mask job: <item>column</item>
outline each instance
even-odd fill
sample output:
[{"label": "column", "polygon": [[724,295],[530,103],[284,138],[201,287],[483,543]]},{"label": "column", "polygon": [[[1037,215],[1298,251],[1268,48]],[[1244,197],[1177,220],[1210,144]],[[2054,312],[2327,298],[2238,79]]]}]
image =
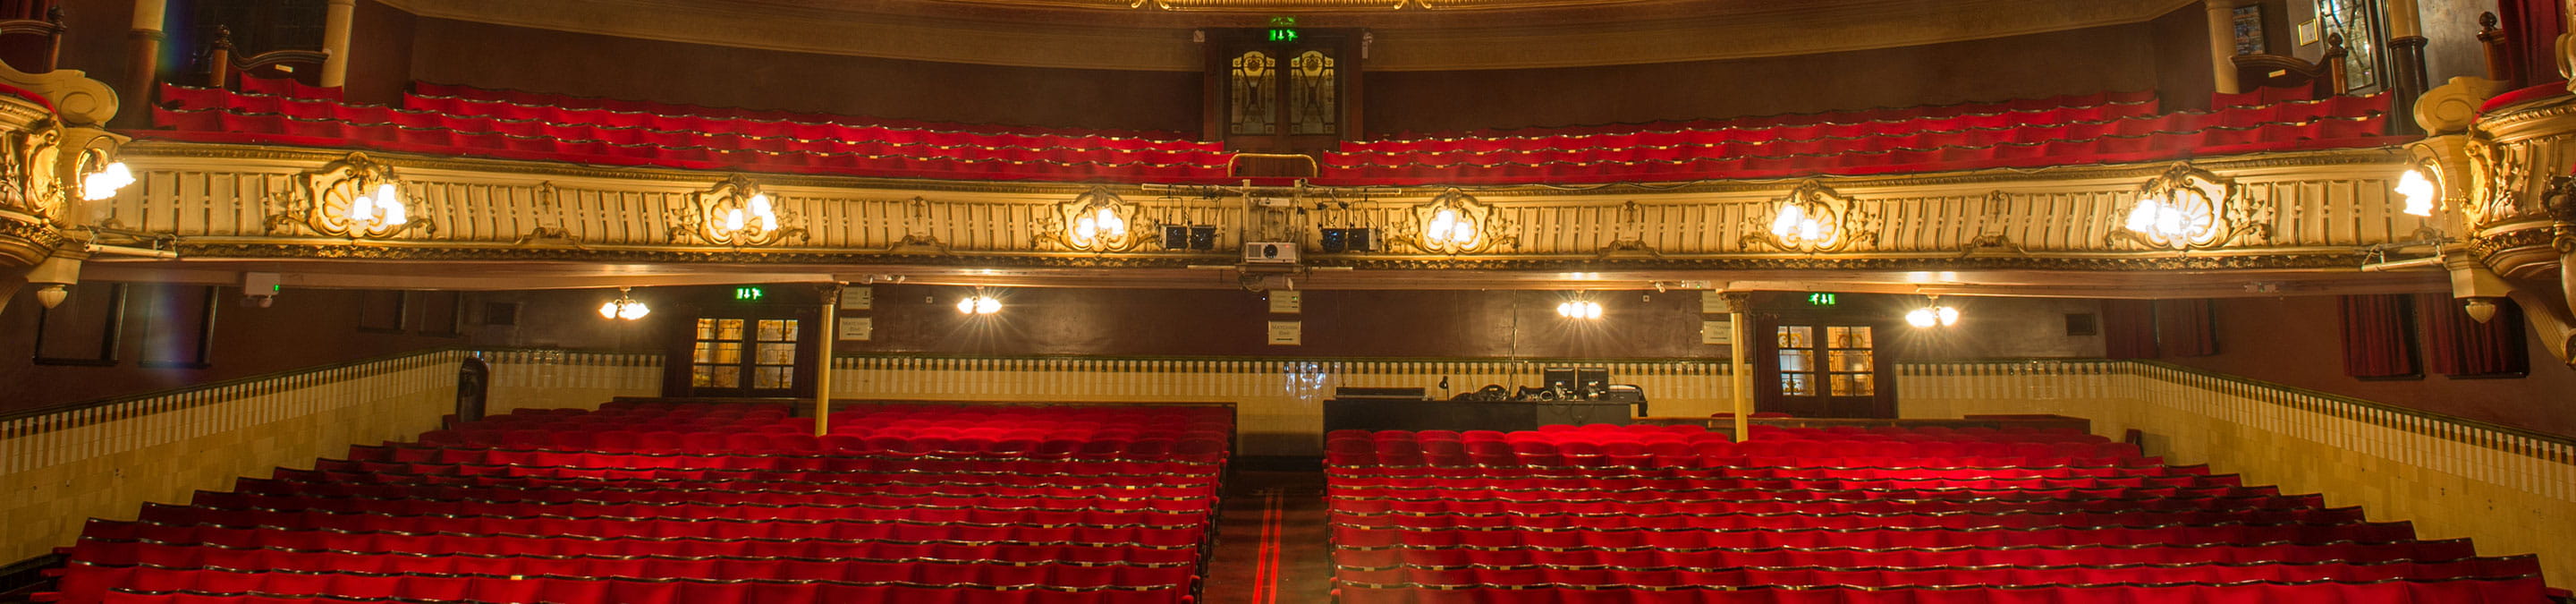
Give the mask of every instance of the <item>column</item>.
[{"label": "column", "polygon": [[2391,57],[2388,87],[2392,100],[2390,129],[2393,134],[2421,134],[2421,129],[2412,118],[2417,100],[2429,87],[2424,50],[2428,40],[2421,33],[2421,21],[2417,0],[2383,0],[2389,36],[2386,46]]},{"label": "column", "polygon": [[842,287],[839,283],[830,283],[819,287],[821,302],[821,313],[817,322],[821,341],[818,347],[815,399],[813,403],[814,435],[818,437],[828,434],[831,405],[834,348],[838,340],[836,323]]},{"label": "column", "polygon": [[327,88],[344,86],[346,77],[354,6],[355,0],[328,0],[322,48],[328,53],[316,85]]},{"label": "column", "polygon": [[[129,103],[139,108],[149,104],[145,101],[152,98],[157,79],[159,47],[165,36],[163,31],[167,0],[135,0],[132,25],[129,34],[129,63],[127,76],[120,94],[120,98],[137,99]],[[127,122],[149,115],[150,111],[136,111],[127,113]]]},{"label": "column", "polygon": [[2221,94],[2233,94],[2242,91],[2233,60],[2234,52],[2233,10],[2235,6],[2234,0],[2205,0],[2210,53],[2213,69],[2214,92]]}]

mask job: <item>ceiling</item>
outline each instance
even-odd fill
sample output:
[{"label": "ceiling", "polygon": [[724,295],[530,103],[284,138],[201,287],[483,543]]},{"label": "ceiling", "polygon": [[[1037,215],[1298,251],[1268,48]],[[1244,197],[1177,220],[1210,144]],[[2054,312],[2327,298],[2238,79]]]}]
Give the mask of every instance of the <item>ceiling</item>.
[{"label": "ceiling", "polygon": [[1371,32],[1370,69],[1393,71],[1554,67],[1728,59],[1898,47],[2137,23],[2200,4],[2196,0],[1459,0],[545,0],[385,0],[385,4],[423,17],[680,42],[829,54],[1019,66],[1175,71],[1199,71],[1201,57],[1190,32],[1198,28],[1269,28],[1274,17],[1291,17],[1303,28],[1364,28]]}]

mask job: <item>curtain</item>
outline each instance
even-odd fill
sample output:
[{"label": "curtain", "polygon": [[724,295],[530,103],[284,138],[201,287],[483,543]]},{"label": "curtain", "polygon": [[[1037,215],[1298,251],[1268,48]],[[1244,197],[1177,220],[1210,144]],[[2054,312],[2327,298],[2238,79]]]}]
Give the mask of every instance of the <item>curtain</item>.
[{"label": "curtain", "polygon": [[2427,324],[2426,344],[2427,362],[2433,372],[2455,376],[2511,375],[2527,373],[2529,362],[2522,317],[2517,305],[2508,299],[2492,299],[2496,306],[2496,313],[2488,322],[2480,323],[2468,315],[2461,302],[2445,294],[2424,294],[2416,300]]},{"label": "curtain", "polygon": [[2354,378],[2420,376],[2415,347],[2411,296],[2404,294],[2350,295],[2341,297],[2341,335],[2345,373]]},{"label": "curtain", "polygon": [[2217,354],[2210,299],[2190,299],[2186,300],[2165,300],[2157,302],[2154,311],[2159,324],[2159,338],[2161,351],[2164,355],[2176,357],[2207,356]]},{"label": "curtain", "polygon": [[2113,359],[2153,358],[2158,356],[2157,328],[2154,302],[2149,300],[2105,300],[2103,304],[2103,327],[2107,357]]},{"label": "curtain", "polygon": [[2533,86],[2563,79],[2555,71],[2554,44],[2561,30],[2561,11],[2558,0],[2498,0],[2499,28],[2509,36],[2508,47],[2522,79],[2519,86]]}]

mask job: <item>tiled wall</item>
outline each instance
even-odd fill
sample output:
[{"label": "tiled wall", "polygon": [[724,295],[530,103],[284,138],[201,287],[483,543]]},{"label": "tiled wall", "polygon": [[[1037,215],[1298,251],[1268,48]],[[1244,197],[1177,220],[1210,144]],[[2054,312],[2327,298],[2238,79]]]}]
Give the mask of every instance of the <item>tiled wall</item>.
[{"label": "tiled wall", "polygon": [[[1446,376],[1452,393],[1469,392],[1491,383],[1511,387],[1540,384],[1543,368],[1568,364],[1524,361],[1337,360],[1209,360],[1082,358],[932,358],[893,356],[836,358],[832,388],[835,397],[938,400],[1035,400],[1235,403],[1238,414],[1240,453],[1255,455],[1320,455],[1323,401],[1338,387],[1423,387],[1440,397],[1439,383]],[[1614,383],[1639,385],[1647,394],[1652,414],[1666,416],[1705,416],[1731,405],[1725,362],[1657,361],[1581,364],[1608,367]]]},{"label": "tiled wall", "polygon": [[612,398],[622,396],[659,397],[663,375],[661,354],[523,349],[519,350],[481,350],[470,353],[485,362],[491,371],[487,394],[486,413],[498,414],[524,408],[575,408],[594,409]]},{"label": "tiled wall", "polygon": [[2146,451],[2183,464],[2208,463],[2215,472],[2244,474],[2250,484],[2277,484],[2287,493],[2321,493],[2332,506],[2363,506],[2373,521],[2410,520],[2421,538],[2473,538],[2481,555],[2539,554],[2551,586],[2576,586],[2576,507],[2576,442],[2486,425],[2426,417],[2371,403],[2204,373],[2158,363],[2129,361],[2043,361],[1901,365],[1899,401],[1902,416],[1940,418],[1982,413],[2051,413],[2090,418],[2096,433],[2116,438],[2129,428],[2143,431]]},{"label": "tiled wall", "polygon": [[404,439],[431,428],[453,408],[457,369],[466,352],[437,351],[209,386],[48,415],[0,421],[0,561],[24,560],[73,543],[87,518],[131,519],[143,502],[186,503],[195,490],[228,490],[237,476],[264,475],[277,466],[309,467],[314,458],[345,456],[349,445]]}]

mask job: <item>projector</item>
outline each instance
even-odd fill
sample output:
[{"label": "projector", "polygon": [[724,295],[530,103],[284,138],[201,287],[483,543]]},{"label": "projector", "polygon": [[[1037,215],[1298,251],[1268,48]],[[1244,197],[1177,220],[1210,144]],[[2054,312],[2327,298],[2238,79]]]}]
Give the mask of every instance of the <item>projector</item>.
[{"label": "projector", "polygon": [[1297,244],[1292,242],[1248,242],[1243,245],[1242,252],[1243,263],[1251,264],[1297,264],[1299,260]]}]

